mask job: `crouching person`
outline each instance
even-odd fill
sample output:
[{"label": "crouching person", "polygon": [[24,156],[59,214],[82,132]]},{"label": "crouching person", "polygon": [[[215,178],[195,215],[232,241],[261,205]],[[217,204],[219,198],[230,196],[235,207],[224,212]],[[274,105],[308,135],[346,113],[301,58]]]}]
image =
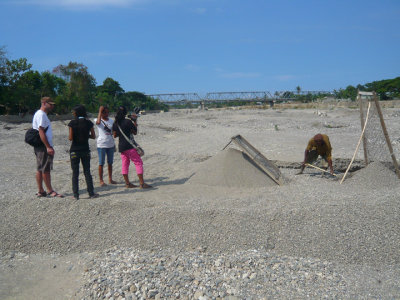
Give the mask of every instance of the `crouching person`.
[{"label": "crouching person", "polygon": [[307,147],[305,151],[304,160],[301,166],[301,170],[298,174],[302,174],[304,170],[307,163],[310,164],[316,160],[320,156],[326,161],[330,169],[330,173],[333,174],[334,172],[332,162],[332,149],[329,138],[326,134],[318,134],[309,140]]}]

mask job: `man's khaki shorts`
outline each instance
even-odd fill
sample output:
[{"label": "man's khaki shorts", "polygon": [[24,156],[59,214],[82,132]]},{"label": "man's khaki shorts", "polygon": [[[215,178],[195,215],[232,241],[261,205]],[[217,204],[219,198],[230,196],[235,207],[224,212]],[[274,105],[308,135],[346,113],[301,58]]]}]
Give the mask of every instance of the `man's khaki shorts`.
[{"label": "man's khaki shorts", "polygon": [[42,147],[41,147],[36,148],[35,146],[34,151],[37,162],[37,171],[39,171],[45,173],[49,173],[53,168],[53,158],[54,156],[49,155],[47,152],[46,148]]}]

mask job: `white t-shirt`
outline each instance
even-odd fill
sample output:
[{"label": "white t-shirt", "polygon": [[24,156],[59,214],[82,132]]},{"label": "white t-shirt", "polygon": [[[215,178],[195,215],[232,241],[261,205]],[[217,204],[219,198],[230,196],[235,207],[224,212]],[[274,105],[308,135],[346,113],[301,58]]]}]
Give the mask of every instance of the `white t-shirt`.
[{"label": "white t-shirt", "polygon": [[[98,130],[97,147],[100,148],[113,148],[115,145],[114,139],[112,135],[112,129],[114,121],[110,118],[106,121],[102,119],[100,123],[101,124],[96,125]],[[110,131],[106,130],[104,124],[108,127]],[[96,123],[97,119],[97,118],[93,120]]]},{"label": "white t-shirt", "polygon": [[51,123],[46,113],[43,111],[39,109],[34,115],[32,123],[32,128],[38,130],[39,130],[39,127],[43,127],[45,129],[48,127],[46,134],[47,139],[51,147],[53,147],[52,137],[53,139]]}]

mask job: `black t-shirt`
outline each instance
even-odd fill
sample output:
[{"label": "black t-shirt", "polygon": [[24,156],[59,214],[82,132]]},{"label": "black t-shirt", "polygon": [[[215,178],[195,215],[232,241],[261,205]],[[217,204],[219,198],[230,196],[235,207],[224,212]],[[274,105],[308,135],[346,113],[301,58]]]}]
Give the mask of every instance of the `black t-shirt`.
[{"label": "black t-shirt", "polygon": [[73,138],[71,146],[70,151],[90,151],[88,139],[89,139],[89,135],[91,128],[93,128],[94,124],[89,120],[85,119],[74,119],[67,125],[72,128],[73,132]]},{"label": "black t-shirt", "polygon": [[131,120],[127,119],[125,119],[121,121],[121,125],[116,122],[115,121],[113,125],[113,129],[117,134],[119,138],[118,148],[119,152],[123,152],[130,149],[134,148],[119,131],[118,124],[127,138],[130,138],[131,134],[132,131],[136,133],[136,127]]}]

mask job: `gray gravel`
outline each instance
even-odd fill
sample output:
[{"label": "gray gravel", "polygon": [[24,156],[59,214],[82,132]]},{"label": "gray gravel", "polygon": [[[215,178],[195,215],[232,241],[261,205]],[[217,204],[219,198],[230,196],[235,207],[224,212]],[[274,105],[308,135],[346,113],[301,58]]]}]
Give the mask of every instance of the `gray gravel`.
[{"label": "gray gravel", "polygon": [[[347,160],[352,156],[359,132],[358,111],[345,110],[333,111],[323,120],[309,111],[244,111],[172,112],[167,114],[142,116],[138,141],[145,149],[145,179],[156,188],[150,190],[126,189],[120,177],[120,158],[116,156],[113,174],[120,184],[99,188],[97,181],[97,156],[92,157],[92,172],[100,199],[85,199],[83,175],[80,179],[82,197],[78,202],[72,198],[66,127],[62,122],[54,122],[56,158],[53,174],[53,186],[67,198],[35,198],[34,165],[32,150],[21,141],[24,131],[30,124],[11,124],[0,132],[0,145],[3,156],[0,175],[0,236],[1,266],[7,266],[14,253],[61,255],[83,253],[87,266],[82,287],[76,297],[91,299],[103,295],[113,299],[156,297],[212,299],[272,298],[374,298],[399,298],[400,242],[400,187],[394,173],[381,165],[359,171],[341,185],[338,181],[309,167],[302,176],[294,176],[308,138],[319,131],[326,132],[331,138],[335,163]],[[189,179],[238,132],[269,158],[280,162],[286,181],[285,186],[245,187],[192,184]],[[398,123],[387,114],[389,131],[400,130]],[[324,124],[333,122],[347,126],[326,128]],[[400,143],[394,143],[395,152],[399,151]],[[130,174],[132,181],[137,181],[132,170]],[[356,157],[360,167],[361,154]]]},{"label": "gray gravel", "polygon": [[345,278],[335,270],[331,263],[314,259],[302,259],[276,255],[267,252],[249,251],[239,252],[228,255],[222,254],[210,254],[198,252],[184,253],[177,255],[163,251],[155,253],[141,252],[130,249],[121,249],[107,252],[88,263],[88,268],[85,278],[87,282],[84,287],[84,298],[92,299],[99,298],[122,297],[126,299],[157,298],[163,298],[180,299],[184,298],[207,299],[244,299],[275,298],[283,296],[291,298],[295,297],[332,298],[340,296],[351,296]]}]

